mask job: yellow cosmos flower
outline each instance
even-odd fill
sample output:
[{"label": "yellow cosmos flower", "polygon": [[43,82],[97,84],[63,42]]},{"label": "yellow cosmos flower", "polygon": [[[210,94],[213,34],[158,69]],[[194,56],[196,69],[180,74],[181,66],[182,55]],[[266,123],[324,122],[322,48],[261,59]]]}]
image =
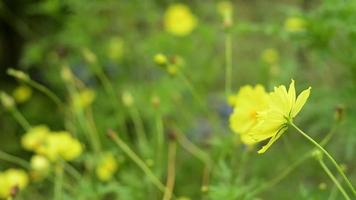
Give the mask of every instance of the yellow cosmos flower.
[{"label": "yellow cosmos flower", "polygon": [[95,91],[91,89],[85,89],[81,91],[73,96],[73,105],[75,109],[80,110],[84,109],[91,105],[94,101],[96,96]]},{"label": "yellow cosmos flower", "polygon": [[285,20],[285,22],[284,27],[287,32],[296,33],[305,31],[306,27],[307,24],[305,20],[299,17],[290,17]]},{"label": "yellow cosmos flower", "polygon": [[262,61],[270,65],[273,65],[278,63],[279,61],[279,54],[277,50],[273,48],[270,48],[266,49],[262,52],[261,57]]},{"label": "yellow cosmos flower", "polygon": [[21,86],[16,87],[14,91],[13,92],[13,96],[16,102],[19,103],[23,103],[30,99],[32,95],[32,89],[29,87],[25,85],[21,85]]},{"label": "yellow cosmos flower", "polygon": [[43,125],[39,125],[32,128],[26,133],[22,136],[21,141],[22,147],[30,151],[36,151],[36,149],[40,147],[48,134],[49,134],[50,131],[49,128]]},{"label": "yellow cosmos flower", "polygon": [[29,179],[28,176],[24,170],[18,169],[9,169],[4,172],[1,172],[0,175],[0,198],[7,198],[11,196],[11,194],[14,190],[16,188],[21,190],[25,188],[28,184]]},{"label": "yellow cosmos flower", "polygon": [[275,87],[273,92],[268,95],[268,107],[266,110],[258,112],[257,117],[257,124],[247,133],[247,137],[251,140],[258,142],[265,140],[270,138],[269,142],[258,151],[258,153],[263,153],[288,129],[288,123],[293,120],[300,111],[309,97],[311,88],[310,87],[302,92],[296,98],[295,83],[293,79],[290,85],[288,91],[284,85],[278,86],[280,87]]},{"label": "yellow cosmos flower", "polygon": [[255,143],[253,139],[247,135],[251,128],[253,128],[257,123],[257,113],[266,109],[268,105],[268,95],[265,90],[263,86],[257,85],[254,87],[248,85],[242,87],[239,91],[237,95],[235,96],[233,104],[234,104],[234,108],[233,112],[230,117],[230,126],[232,130],[236,133],[240,134],[242,142],[249,145]]},{"label": "yellow cosmos flower", "polygon": [[191,33],[194,28],[195,28],[197,24],[197,20],[195,16],[191,13],[191,11],[189,7],[183,4],[178,3],[170,6],[169,7],[166,11],[164,17],[164,26],[166,30],[167,31],[172,34],[178,36],[185,36]]},{"label": "yellow cosmos flower", "polygon": [[102,159],[99,163],[96,169],[96,174],[98,178],[102,181],[109,181],[113,176],[117,170],[118,166],[113,154],[112,153],[108,153],[104,155]]},{"label": "yellow cosmos flower", "polygon": [[59,132],[53,132],[46,137],[46,139],[41,147],[38,151],[38,153],[44,155],[52,161],[55,161],[61,158],[65,160],[69,161],[73,160],[79,156],[82,152],[83,151],[81,143],[70,135],[71,134],[65,131],[61,131]]}]

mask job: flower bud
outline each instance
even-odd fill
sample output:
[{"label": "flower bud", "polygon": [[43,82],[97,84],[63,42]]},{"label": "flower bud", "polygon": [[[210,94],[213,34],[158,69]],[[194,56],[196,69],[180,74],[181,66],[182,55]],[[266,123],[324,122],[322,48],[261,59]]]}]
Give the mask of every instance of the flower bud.
[{"label": "flower bud", "polygon": [[14,99],[6,93],[5,92],[1,92],[0,95],[0,99],[3,106],[7,109],[12,109],[15,105]]},{"label": "flower bud", "polygon": [[159,65],[163,65],[167,64],[168,60],[166,56],[164,54],[160,53],[159,53],[155,55],[154,58],[154,62]]},{"label": "flower bud", "polygon": [[12,76],[22,81],[26,81],[30,80],[30,77],[25,72],[11,68],[10,67],[7,71],[8,75]]},{"label": "flower bud", "polygon": [[127,107],[129,107],[133,105],[134,101],[133,97],[131,93],[127,91],[124,91],[122,94],[122,100],[123,104]]}]

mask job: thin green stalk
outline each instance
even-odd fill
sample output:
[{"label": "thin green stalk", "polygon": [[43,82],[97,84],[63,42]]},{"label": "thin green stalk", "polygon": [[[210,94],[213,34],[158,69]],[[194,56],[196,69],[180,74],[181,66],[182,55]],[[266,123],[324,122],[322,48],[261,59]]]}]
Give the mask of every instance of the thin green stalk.
[{"label": "thin green stalk", "polygon": [[144,147],[148,144],[148,139],[146,135],[142,119],[141,118],[139,111],[133,105],[129,107],[129,110],[131,118],[133,121],[135,129],[137,133],[138,139],[141,146]]},{"label": "thin green stalk", "polygon": [[196,90],[185,75],[181,70],[178,74],[180,78],[188,88],[195,99],[202,108],[205,108],[206,105],[205,104],[201,98],[200,97]]},{"label": "thin green stalk", "polygon": [[43,93],[50,98],[53,102],[57,104],[58,107],[63,107],[64,104],[63,103],[58,96],[49,89],[43,85],[37,82],[30,79],[31,80],[26,81],[29,85]]},{"label": "thin green stalk", "polygon": [[54,194],[54,200],[62,200],[62,193],[64,173],[63,172],[63,167],[62,163],[59,163],[55,170],[55,177]]},{"label": "thin green stalk", "polygon": [[29,169],[30,169],[30,164],[25,160],[21,158],[7,153],[1,150],[0,151],[0,160],[3,160],[11,163],[16,164],[24,168]]},{"label": "thin green stalk", "polygon": [[325,149],[309,136],[295,125],[293,122],[290,122],[290,125],[294,127],[298,132],[313,144],[327,156],[328,158],[334,165],[338,171],[340,173],[347,184],[349,188],[350,188],[354,195],[355,197],[356,195],[356,191],[354,188],[352,184],[344,173],[342,169],[338,163],[335,160]]},{"label": "thin green stalk", "polygon": [[19,111],[15,106],[11,108],[10,111],[13,116],[16,120],[22,127],[23,129],[27,131],[27,130],[31,129],[31,125],[30,124],[26,119]]},{"label": "thin green stalk", "polygon": [[[257,194],[272,187],[277,184],[286,177],[299,166],[306,160],[310,158],[315,150],[313,147],[313,150],[310,151],[305,154],[296,161],[290,165],[283,171],[280,173],[270,181],[253,191],[248,195],[251,195],[252,196]],[[325,146],[330,140],[334,134],[337,129],[339,123],[337,123],[333,125],[333,126],[320,143],[321,146]]]},{"label": "thin green stalk", "polygon": [[175,168],[176,162],[176,152],[177,146],[175,141],[171,142],[169,142],[168,153],[168,161],[167,174],[166,189],[164,193],[163,200],[171,200],[173,192],[175,181],[176,172]]},{"label": "thin green stalk", "polygon": [[322,158],[319,158],[318,160],[320,164],[323,169],[328,175],[332,180],[334,183],[338,188],[345,198],[347,200],[351,200],[351,199],[345,191],[344,189],[336,178],[325,164],[326,163],[324,163]]},{"label": "thin green stalk", "polygon": [[145,163],[142,159],[140,159],[138,155],[123,141],[116,135],[116,133],[110,130],[109,129],[108,133],[111,138],[112,138],[119,148],[121,148],[128,157],[143,171],[150,180],[160,191],[164,193],[166,189],[166,188]]},{"label": "thin green stalk", "polygon": [[226,66],[225,73],[225,94],[227,97],[230,93],[231,95],[232,81],[232,42],[231,33],[228,31],[226,31],[225,44],[225,62]]},{"label": "thin green stalk", "polygon": [[68,163],[64,162],[64,168],[68,173],[69,174],[78,181],[81,181],[82,180],[82,176],[81,175],[73,166]]},{"label": "thin green stalk", "polygon": [[[164,127],[161,115],[157,113],[156,116],[155,122],[156,124],[156,129],[157,133],[156,136],[157,148],[156,161],[158,164],[158,166],[162,166],[163,157],[164,147]],[[159,174],[161,174],[161,170],[159,170]]]}]

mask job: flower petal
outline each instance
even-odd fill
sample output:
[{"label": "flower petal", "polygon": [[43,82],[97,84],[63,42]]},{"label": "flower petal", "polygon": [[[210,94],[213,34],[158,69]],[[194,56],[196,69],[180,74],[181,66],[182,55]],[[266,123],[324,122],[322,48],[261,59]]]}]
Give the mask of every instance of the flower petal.
[{"label": "flower petal", "polygon": [[309,87],[309,88],[303,91],[298,97],[292,110],[292,117],[295,117],[300,111],[304,105],[308,98],[310,94],[311,87]]},{"label": "flower petal", "polygon": [[296,99],[295,83],[296,82],[292,79],[289,87],[288,94],[290,105],[293,105],[295,103]]},{"label": "flower petal", "polygon": [[282,126],[284,127],[281,127],[279,131],[270,139],[268,143],[261,148],[258,152],[260,154],[265,153],[265,152],[279,137],[287,130],[287,126]]}]

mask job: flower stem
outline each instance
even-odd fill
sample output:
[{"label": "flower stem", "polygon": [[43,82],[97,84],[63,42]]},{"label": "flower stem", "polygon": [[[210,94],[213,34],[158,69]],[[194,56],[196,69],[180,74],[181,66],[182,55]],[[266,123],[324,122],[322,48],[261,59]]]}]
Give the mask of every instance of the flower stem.
[{"label": "flower stem", "polygon": [[167,176],[166,187],[164,195],[163,200],[171,200],[174,187],[175,179],[175,169],[176,151],[177,147],[176,142],[171,142],[173,141],[169,142],[168,153],[168,163]]},{"label": "flower stem", "polygon": [[330,154],[320,145],[313,139],[300,129],[292,122],[290,122],[291,127],[292,126],[302,135],[313,144],[327,156],[328,158],[334,165],[345,181],[355,196],[356,196],[356,191],[354,188],[352,184],[344,173],[341,167],[340,166]]},{"label": "flower stem", "polygon": [[140,159],[138,155],[123,141],[118,137],[116,133],[111,130],[109,130],[108,133],[109,137],[111,137],[114,141],[135,164],[144,172],[151,181],[160,191],[164,193],[166,189],[166,188],[145,163],[142,159]]},{"label": "flower stem", "polygon": [[0,151],[0,160],[2,160],[15,164],[19,165],[27,169],[30,169],[30,167],[29,163],[25,160],[24,160],[21,158],[7,153],[1,150]]},{"label": "flower stem", "polygon": [[16,120],[22,127],[23,129],[27,131],[28,130],[32,127],[31,126],[30,124],[18,109],[14,106],[14,107],[10,109],[10,111],[13,116]]},{"label": "flower stem", "polygon": [[54,194],[54,200],[61,200],[62,198],[62,194],[63,178],[63,167],[62,163],[59,163],[57,167],[56,165],[55,173]]},{"label": "flower stem", "polygon": [[49,89],[43,85],[33,80],[28,80],[27,83],[34,88],[38,90],[48,96],[58,107],[62,107],[64,105],[63,103],[58,96]]},{"label": "flower stem", "polygon": [[351,200],[351,199],[347,194],[339,182],[336,178],[331,172],[327,166],[325,164],[322,158],[319,158],[318,160],[321,166],[328,175],[332,180],[334,183],[338,188],[345,198],[347,200]]},{"label": "flower stem", "polygon": [[225,94],[227,97],[230,93],[231,95],[232,79],[232,42],[231,35],[230,31],[226,31],[225,44],[225,63],[226,67],[225,72]]}]

